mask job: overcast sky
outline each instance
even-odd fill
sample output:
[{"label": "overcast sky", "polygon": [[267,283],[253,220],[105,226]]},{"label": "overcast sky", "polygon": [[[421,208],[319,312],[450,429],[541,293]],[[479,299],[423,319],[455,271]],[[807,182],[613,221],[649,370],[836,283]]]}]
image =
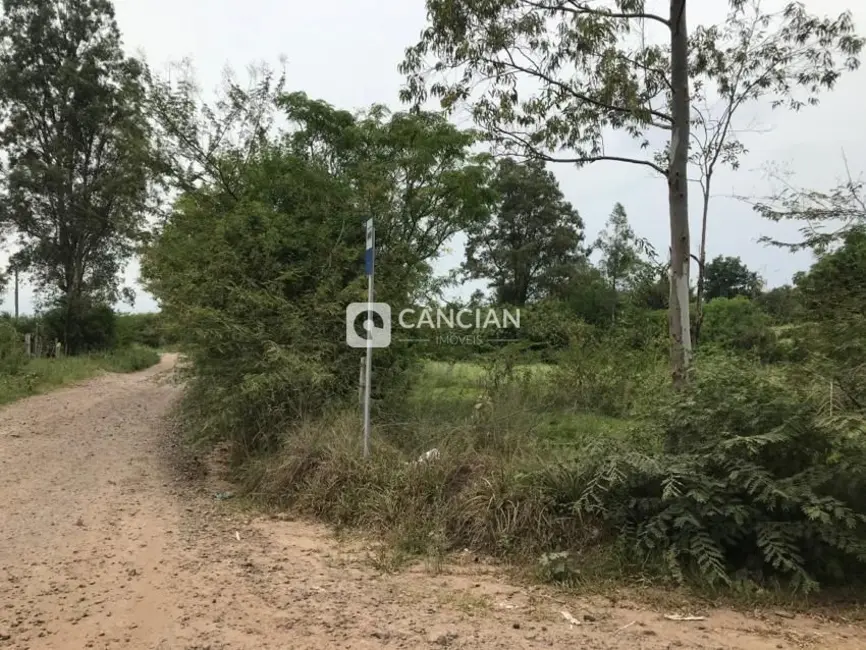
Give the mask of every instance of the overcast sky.
[{"label": "overcast sky", "polygon": [[[143,51],[154,68],[188,56],[194,62],[202,88],[215,88],[227,63],[240,71],[250,62],[265,61],[277,66],[281,54],[287,57],[287,86],[346,109],[360,109],[377,102],[399,107],[397,95],[403,77],[396,71],[405,47],[415,42],[425,23],[424,0],[329,0],[325,2],[296,2],[280,0],[115,0],[117,17],[127,50],[132,54]],[[754,120],[769,131],[744,136],[749,154],[739,172],[722,171],[716,178],[708,232],[708,255],[740,255],[748,266],[760,273],[771,287],[788,282],[794,272],[809,267],[809,254],[794,255],[756,243],[759,235],[795,236],[795,228],[764,223],[745,205],[728,197],[733,194],[763,195],[769,189],[759,169],[769,161],[790,166],[799,183],[819,190],[832,186],[844,172],[841,155],[843,147],[853,172],[866,174],[866,119],[862,118],[866,97],[866,68],[843,77],[834,92],[823,95],[821,106],[794,114],[759,106],[742,115],[742,125]],[[659,251],[667,251],[669,234],[665,181],[637,167],[615,163],[599,163],[581,170],[561,165],[553,167],[567,198],[578,208],[585,222],[589,241],[600,231],[615,201],[623,203],[636,233],[649,239]],[[805,0],[809,11],[835,15],[850,6],[861,34],[866,32],[866,8],[852,0]],[[724,17],[726,2],[701,0],[689,3],[689,25],[718,23]],[[695,188],[691,199],[693,250],[697,252],[699,237],[699,204]],[[462,243],[456,240],[441,262],[442,269],[456,265],[462,257]],[[135,311],[151,311],[157,308],[152,298],[139,288]],[[25,285],[20,296],[21,313],[32,312],[32,294]],[[128,281],[134,284],[139,272],[136,263],[127,270]],[[12,311],[11,286],[1,309]]]}]

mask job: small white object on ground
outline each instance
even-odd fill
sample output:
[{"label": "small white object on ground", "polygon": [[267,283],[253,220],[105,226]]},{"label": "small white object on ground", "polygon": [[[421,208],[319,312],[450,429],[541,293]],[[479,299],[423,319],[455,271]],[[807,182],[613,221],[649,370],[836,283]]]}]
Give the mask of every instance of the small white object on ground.
[{"label": "small white object on ground", "polygon": [[668,620],[680,622],[702,621],[706,620],[706,616],[686,616],[674,614],[670,614],[668,615],[664,615],[664,618]]},{"label": "small white object on ground", "polygon": [[434,460],[438,460],[440,456],[440,452],[437,448],[433,448],[424,453],[418,458],[417,463],[421,463],[428,462]]},{"label": "small white object on ground", "polygon": [[577,626],[581,625],[581,622],[578,620],[571,614],[567,611],[563,610],[561,613],[562,617],[572,626],[578,625]]}]

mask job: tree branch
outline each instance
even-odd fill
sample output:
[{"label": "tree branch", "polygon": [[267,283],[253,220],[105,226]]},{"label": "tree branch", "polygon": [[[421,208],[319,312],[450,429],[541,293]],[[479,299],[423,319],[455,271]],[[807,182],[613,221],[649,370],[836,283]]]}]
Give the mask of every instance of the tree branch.
[{"label": "tree branch", "polygon": [[524,157],[533,157],[544,160],[548,162],[567,163],[571,163],[580,165],[603,161],[613,161],[645,166],[649,167],[665,177],[667,175],[667,171],[658,165],[648,160],[606,155],[573,157],[574,158],[560,158],[551,156],[540,151],[527,140],[519,135],[494,126],[493,130],[506,137],[515,141],[532,154]]},{"label": "tree branch", "polygon": [[[608,104],[578,92],[571,86],[544,73],[538,68],[534,69],[523,66],[516,62],[510,50],[504,49],[509,59],[509,65],[515,70],[538,78],[570,95],[579,101],[587,103],[601,109],[621,113],[625,113],[636,117],[641,111],[626,107]],[[666,122],[673,123],[672,117],[664,113],[650,109],[645,109],[646,114],[651,115]],[[478,58],[482,61],[493,66],[502,65],[504,62],[482,57]]]},{"label": "tree branch", "polygon": [[[573,0],[565,0],[565,3],[560,3],[557,7],[552,3],[535,3],[526,1],[526,4],[540,9],[553,10],[559,10],[576,15],[591,15],[619,19],[644,19],[656,21],[670,28],[670,21],[658,15],[642,12],[615,12],[605,9],[592,9]],[[571,5],[574,8],[567,8],[565,4]]]}]

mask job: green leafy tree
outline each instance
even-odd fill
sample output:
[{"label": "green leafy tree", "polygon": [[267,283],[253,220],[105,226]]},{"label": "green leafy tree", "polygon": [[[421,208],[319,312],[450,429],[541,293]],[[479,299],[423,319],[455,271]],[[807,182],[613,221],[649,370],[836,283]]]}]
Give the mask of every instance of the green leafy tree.
[{"label": "green leafy tree", "polygon": [[4,0],[0,31],[0,106],[5,118],[0,129],[0,142],[9,160],[0,181],[4,195],[0,220],[4,229],[16,233],[19,246],[14,265],[31,276],[45,299],[64,308],[62,336],[68,350],[75,352],[69,326],[79,316],[72,312],[93,300],[111,302],[119,296],[119,273],[141,236],[149,206],[149,133],[145,117],[141,63],[124,55],[112,5],[106,0],[71,0],[62,3],[33,0]]},{"label": "green leafy tree", "polygon": [[[306,417],[314,417],[356,393],[359,352],[345,345],[345,305],[367,297],[363,275],[364,221],[373,216],[377,233],[377,299],[398,308],[432,287],[430,264],[450,236],[486,214],[487,160],[471,154],[474,133],[461,131],[436,114],[390,114],[379,106],[355,115],[298,93],[284,93],[282,78],[259,68],[244,85],[229,75],[214,106],[202,104],[189,77],[175,77],[173,82],[151,77],[149,98],[167,179],[182,192],[147,248],[141,268],[147,286],[160,302],[167,336],[175,339],[193,362],[187,404],[196,414],[202,431],[234,439],[240,449],[262,449],[279,444],[281,433]],[[413,358],[406,346],[397,341],[375,355],[373,388],[377,406],[398,397],[411,376],[406,370]]]},{"label": "green leafy tree", "polygon": [[[285,92],[285,77],[264,66],[252,69],[246,82],[227,72],[212,104],[203,103],[189,62],[174,65],[171,77],[149,76],[149,101],[163,163],[173,186],[191,192],[205,182],[222,188],[222,201],[236,202],[243,191],[244,165],[274,138],[284,139],[290,153],[334,175],[350,179],[358,191],[355,199],[360,221],[353,228],[362,228],[364,219],[374,217],[377,233],[377,270],[383,286],[394,290],[393,299],[411,285],[414,292],[435,289],[430,263],[439,255],[445,242],[475,221],[486,219],[489,200],[487,158],[471,152],[477,134],[457,128],[442,115],[428,112],[392,113],[380,105],[356,115],[299,92]],[[288,121],[288,129],[277,128],[277,120]]]},{"label": "green leafy tree", "polygon": [[567,280],[552,289],[551,296],[567,307],[571,315],[595,326],[609,326],[611,322],[610,315],[616,306],[617,296],[602,272],[592,264],[588,258],[574,265]]},{"label": "green leafy tree", "polygon": [[643,261],[634,274],[629,295],[629,303],[638,308],[653,310],[662,310],[667,309],[669,296],[669,281],[667,269],[651,262]]},{"label": "green leafy tree", "polygon": [[766,4],[760,0],[743,0],[732,3],[732,9],[721,25],[698,27],[691,40],[698,69],[706,69],[706,75],[716,81],[714,92],[707,94],[698,88],[692,101],[692,124],[689,160],[696,169],[701,195],[701,221],[695,322],[702,322],[704,276],[706,269],[707,232],[712,186],[716,171],[722,166],[737,170],[748,151],[740,136],[758,130],[754,123],[738,123],[737,117],[744,107],[762,99],[768,99],[773,107],[783,106],[795,111],[818,104],[820,91],[833,88],[842,71],[856,68],[863,41],[854,35],[850,13],[844,13],[834,20],[819,20],[806,14],[801,4],[789,3],[781,11],[766,11]]},{"label": "green leafy tree", "polygon": [[493,215],[487,223],[468,230],[465,270],[471,278],[488,278],[499,302],[520,306],[549,294],[552,289],[568,279],[575,267],[586,255],[581,246],[583,239],[583,222],[577,211],[564,198],[555,178],[540,161],[521,164],[507,158],[499,161],[492,186],[495,196]]},{"label": "green leafy tree", "polygon": [[63,297],[56,306],[41,315],[45,337],[50,340],[61,340],[65,337],[68,342],[64,347],[65,350],[74,350],[80,353],[109,350],[116,343],[116,316],[110,305],[94,302],[83,296],[71,309],[67,309]]},{"label": "green leafy tree", "polygon": [[[402,98],[422,102],[432,93],[448,108],[470,100],[474,117],[496,143],[534,158],[582,165],[599,161],[618,161],[654,170],[667,179],[671,234],[670,330],[672,375],[676,385],[684,384],[690,362],[688,177],[691,107],[698,98],[730,94],[734,52],[718,31],[699,31],[690,39],[686,19],[686,0],[672,0],[665,15],[649,13],[642,0],[617,0],[604,7],[574,0],[427,0],[428,24],[418,44],[408,50],[402,69],[409,78]],[[834,19],[817,19],[807,14],[801,5],[791,3],[779,18],[784,24],[779,40],[763,52],[751,52],[768,71],[754,87],[784,104],[799,106],[794,90],[801,87],[810,98],[821,87],[834,83],[840,69],[856,66],[863,41],[855,37],[849,13]],[[653,132],[664,135],[669,144],[659,155],[642,158],[611,152],[603,146],[603,134],[610,128],[624,131],[649,149]],[[663,45],[648,44],[632,35],[646,23],[664,27],[670,40]],[[815,46],[803,59],[812,64],[780,74],[780,65],[807,42]],[[733,12],[744,11],[746,0],[731,0]],[[433,58],[431,81],[429,58]]]},{"label": "green leafy tree", "polygon": [[[147,91],[147,113],[166,189],[192,192],[208,184],[219,187],[225,200],[238,200],[240,191],[239,184],[244,181],[243,163],[250,160],[267,143],[279,111],[276,100],[284,91],[285,73],[277,75],[269,66],[251,67],[246,83],[238,79],[234,72],[227,68],[215,93],[216,99],[210,104],[203,101],[191,61],[185,60],[170,64],[168,74],[161,76],[145,70],[145,83]],[[171,215],[173,206],[169,204],[161,213],[163,219]]]},{"label": "green leafy tree", "polygon": [[802,318],[802,308],[798,289],[790,285],[783,285],[760,293],[755,297],[755,301],[765,313],[769,315],[775,324],[787,324],[792,323]]},{"label": "green leafy tree", "polygon": [[848,391],[858,410],[862,412],[866,403],[866,382],[862,371],[866,364],[866,276],[866,227],[848,229],[839,246],[823,254],[807,273],[800,275],[795,281],[804,311],[804,319],[815,324],[817,331],[810,341],[811,347],[830,360],[830,372]]},{"label": "green leafy tree", "polygon": [[[616,203],[608,219],[606,226],[595,243],[595,248],[601,252],[600,268],[610,284],[611,289],[615,295],[626,292],[631,286],[637,272],[644,267],[643,254],[654,254],[647,241],[636,236],[628,221],[628,217],[622,204]],[[613,304],[612,316],[615,321],[617,302]]]},{"label": "green leafy tree", "polygon": [[704,292],[708,301],[717,298],[732,298],[738,296],[753,298],[760,294],[763,282],[757,273],[749,270],[739,256],[716,256],[706,267]]},{"label": "green leafy tree", "polygon": [[280,145],[264,148],[238,171],[237,201],[227,199],[219,182],[182,194],[172,215],[146,249],[142,261],[142,277],[148,290],[158,299],[170,333],[176,336],[193,366],[187,402],[200,432],[236,441],[238,451],[271,448],[279,443],[281,431],[306,417],[314,417],[345,396],[357,385],[358,354],[345,343],[345,305],[363,296],[362,269],[363,234],[360,216],[346,209],[354,202],[348,183],[294,156]]},{"label": "green leafy tree", "polygon": [[438,286],[433,277],[431,264],[442,252],[446,243],[458,232],[474,229],[487,221],[495,196],[488,157],[471,152],[477,136],[474,132],[456,128],[443,114],[430,112],[392,113],[382,106],[376,106],[358,115],[337,109],[322,101],[309,99],[303,92],[280,96],[278,103],[284,109],[292,127],[291,148],[296,154],[309,160],[325,160],[329,171],[349,177],[358,191],[358,209],[375,219],[377,231],[377,259],[383,272],[381,284],[404,296],[414,296],[420,293],[435,294]]}]

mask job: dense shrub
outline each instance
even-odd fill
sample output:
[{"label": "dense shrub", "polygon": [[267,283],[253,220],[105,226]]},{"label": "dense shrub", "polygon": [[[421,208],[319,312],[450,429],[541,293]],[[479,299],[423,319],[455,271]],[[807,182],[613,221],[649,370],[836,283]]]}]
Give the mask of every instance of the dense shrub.
[{"label": "dense shrub", "polygon": [[648,396],[652,395],[666,384],[665,354],[658,344],[659,323],[650,315],[645,319],[635,317],[635,327],[613,331],[585,327],[582,332],[573,336],[569,347],[558,358],[556,368],[550,373],[550,382],[556,405],[573,410],[582,410],[610,416],[627,416]]},{"label": "dense shrub", "polygon": [[16,375],[27,361],[27,357],[25,353],[23,341],[23,336],[13,325],[9,320],[4,319],[0,321],[0,374],[11,375]]},{"label": "dense shrub", "polygon": [[[345,305],[365,300],[362,257],[364,248],[363,220],[345,215],[353,197],[348,184],[325,170],[275,148],[248,165],[244,195],[237,201],[208,188],[183,197],[172,217],[143,258],[142,269],[148,287],[161,302],[162,314],[191,364],[185,403],[193,433],[201,437],[231,439],[240,453],[275,447],[285,427],[323,413],[357,395],[360,351],[346,345]],[[405,376],[405,364],[397,363],[405,347],[397,343],[376,353],[374,372],[377,395]]]},{"label": "dense shrub", "polygon": [[121,348],[135,344],[153,348],[160,348],[168,343],[165,333],[160,313],[125,313],[116,315],[116,345]]},{"label": "dense shrub", "polygon": [[701,331],[701,343],[734,352],[748,352],[768,362],[781,360],[783,355],[777,344],[777,338],[771,327],[770,317],[751,299],[744,296],[739,296],[732,298],[717,298],[710,301],[704,306],[704,319]]},{"label": "dense shrub", "polygon": [[64,300],[58,301],[57,305],[43,314],[41,318],[43,336],[49,341],[55,339],[65,344],[65,353],[74,354],[107,350],[114,346],[116,334],[116,315],[110,306],[102,303],[95,303],[85,298],[73,301],[69,306]]},{"label": "dense shrub", "polygon": [[810,323],[808,327],[802,327],[801,339],[806,338],[810,349],[824,360],[823,368],[853,401],[861,405],[866,404],[866,322],[866,227],[849,231],[840,247],[821,256],[808,273],[799,276],[797,286],[804,308],[804,316]]},{"label": "dense shrub", "polygon": [[576,471],[584,490],[573,506],[576,516],[600,519],[636,562],[652,562],[655,567],[680,580],[692,577],[711,583],[731,583],[734,579],[758,581],[781,580],[803,591],[814,590],[821,583],[837,583],[864,578],[866,565],[866,443],[861,434],[866,421],[849,413],[828,416],[823,402],[780,376],[742,362],[717,359],[702,366],[694,384],[687,391],[670,396],[643,427],[664,440],[677,452],[662,455],[639,453],[626,446],[602,445]]}]

